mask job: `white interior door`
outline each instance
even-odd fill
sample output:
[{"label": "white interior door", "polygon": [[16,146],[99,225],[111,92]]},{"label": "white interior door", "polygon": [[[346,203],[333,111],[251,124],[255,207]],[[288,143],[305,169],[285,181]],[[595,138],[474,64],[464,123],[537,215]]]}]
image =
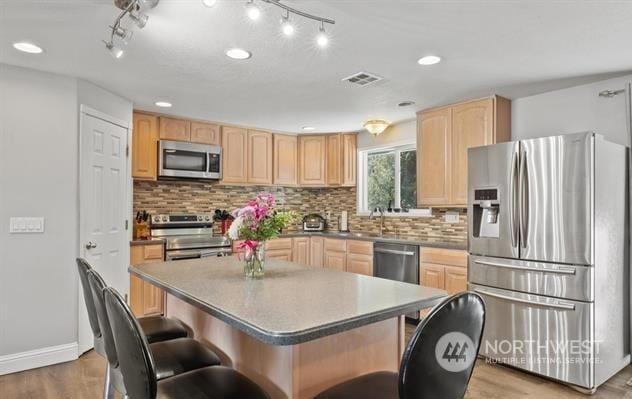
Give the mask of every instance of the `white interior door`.
[{"label": "white interior door", "polygon": [[[81,154],[80,175],[80,248],[79,252],[104,279],[107,284],[115,288],[124,295],[128,292],[129,282],[127,269],[129,262],[129,248],[126,221],[128,210],[128,166],[126,150],[128,141],[128,128],[121,123],[97,112],[82,108],[80,126],[80,150]],[[79,290],[79,354],[93,347],[93,338],[89,325],[81,290]]]}]

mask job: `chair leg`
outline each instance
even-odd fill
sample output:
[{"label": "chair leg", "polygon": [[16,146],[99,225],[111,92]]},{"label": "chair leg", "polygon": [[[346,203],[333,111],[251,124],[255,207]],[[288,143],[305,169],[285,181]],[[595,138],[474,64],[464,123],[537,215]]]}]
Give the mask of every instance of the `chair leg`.
[{"label": "chair leg", "polygon": [[107,362],[105,374],[105,378],[103,392],[103,399],[114,399],[116,390],[114,389],[113,384],[111,377],[111,370],[109,362]]}]

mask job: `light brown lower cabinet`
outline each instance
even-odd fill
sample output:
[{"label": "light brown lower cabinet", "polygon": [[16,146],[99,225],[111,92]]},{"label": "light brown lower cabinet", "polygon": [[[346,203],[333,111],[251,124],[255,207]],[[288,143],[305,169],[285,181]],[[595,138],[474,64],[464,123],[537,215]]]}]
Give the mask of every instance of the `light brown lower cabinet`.
[{"label": "light brown lower cabinet", "polygon": [[[151,284],[144,281],[137,277],[130,275],[130,295],[129,299],[132,310],[137,317],[163,314],[165,297],[164,291]],[[130,252],[130,264],[135,265],[160,261],[164,260],[163,245],[161,244],[151,245],[146,245],[132,246]]]},{"label": "light brown lower cabinet", "polygon": [[430,248],[422,248],[420,255],[420,284],[424,286],[432,287],[446,290],[450,295],[467,290],[467,251]]},{"label": "light brown lower cabinet", "polygon": [[310,260],[309,254],[310,246],[310,237],[297,237],[292,239],[292,261],[299,264],[308,265]]},{"label": "light brown lower cabinet", "polygon": [[348,272],[370,276],[374,275],[373,274],[373,260],[372,256],[352,254],[347,254],[346,263],[346,271]]},{"label": "light brown lower cabinet", "polygon": [[292,238],[279,238],[273,240],[267,241],[265,245],[266,257],[268,259],[276,259],[281,260],[292,261]]},{"label": "light brown lower cabinet", "polygon": [[329,251],[325,250],[323,258],[323,265],[324,267],[338,270],[342,271],[346,271],[346,253],[337,251]]},{"label": "light brown lower cabinet", "polygon": [[308,264],[312,266],[319,267],[324,267],[324,238],[320,237],[312,236],[310,239],[309,260]]}]

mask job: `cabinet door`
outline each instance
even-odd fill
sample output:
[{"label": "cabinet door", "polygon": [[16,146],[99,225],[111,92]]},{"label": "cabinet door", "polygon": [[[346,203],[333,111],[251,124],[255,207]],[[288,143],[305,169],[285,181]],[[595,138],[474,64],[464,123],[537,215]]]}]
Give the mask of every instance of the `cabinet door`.
[{"label": "cabinet door", "polygon": [[342,180],[342,142],[341,144],[342,138],[340,134],[326,136],[326,185],[336,186],[341,184]]},{"label": "cabinet door", "polygon": [[292,261],[300,264],[307,265],[310,263],[309,251],[310,247],[310,237],[297,237],[293,238],[292,257]]},{"label": "cabinet door", "polygon": [[355,186],[357,177],[357,134],[344,134],[342,137],[343,150],[342,165],[342,180],[341,184],[344,186]]},{"label": "cabinet door", "polygon": [[273,137],[271,133],[252,130],[248,130],[247,169],[247,182],[254,184],[264,184],[268,185],[272,184],[273,144]]},{"label": "cabinet door", "polygon": [[452,142],[451,165],[451,199],[450,203],[456,205],[463,205],[467,204],[467,182],[468,178],[467,169],[467,152],[468,148],[492,144],[494,136],[493,111],[494,107],[494,100],[491,98],[456,105],[452,109]]},{"label": "cabinet door", "polygon": [[222,126],[222,181],[226,183],[246,183],[247,179],[246,171],[247,169],[247,130],[234,127]]},{"label": "cabinet door", "polygon": [[[144,316],[162,314],[164,310],[164,292],[154,285],[142,280],[135,276],[130,276],[130,305],[135,315],[139,317]],[[153,262],[163,261],[163,245],[147,245],[145,246],[133,246],[130,252],[132,265],[136,265]]]},{"label": "cabinet door", "polygon": [[274,164],[273,183],[279,185],[296,185],[298,181],[298,140],[297,136],[274,134]]},{"label": "cabinet door", "polygon": [[418,167],[417,176],[418,206],[447,205],[450,201],[450,169],[451,127],[451,108],[447,108],[421,113],[418,117],[417,145]]},{"label": "cabinet door", "polygon": [[346,271],[348,272],[366,275],[369,276],[373,276],[373,257],[365,255],[359,255],[348,253],[346,261]]},{"label": "cabinet door", "polygon": [[190,141],[192,142],[212,145],[216,146],[220,146],[221,142],[220,130],[219,125],[209,123],[199,122],[191,122],[191,130]]},{"label": "cabinet door", "polygon": [[433,288],[445,289],[444,266],[440,265],[425,263],[421,263],[420,268],[420,283],[422,286],[435,287]]},{"label": "cabinet door", "polygon": [[326,184],[325,156],[326,140],[326,136],[299,136],[299,184],[307,186],[322,186]]},{"label": "cabinet door", "polygon": [[312,236],[310,239],[309,260],[309,265],[317,267],[324,267],[324,238]]},{"label": "cabinet door", "polygon": [[467,290],[467,269],[459,267],[445,266],[445,277],[444,275],[445,283],[445,289],[448,293],[450,295],[465,291]]},{"label": "cabinet door", "polygon": [[324,254],[324,267],[344,271],[346,270],[346,253],[344,252],[333,251],[325,249]]},{"label": "cabinet door", "polygon": [[266,250],[266,258],[271,259],[290,261],[292,261],[292,250],[284,249],[276,249],[272,250]]},{"label": "cabinet door", "polygon": [[157,180],[157,163],[158,141],[158,117],[139,113],[134,113],[133,118],[132,147],[132,178],[142,180]]},{"label": "cabinet door", "polygon": [[160,139],[165,140],[186,141],[190,141],[191,135],[191,122],[186,120],[172,118],[166,117],[160,117],[159,125]]}]

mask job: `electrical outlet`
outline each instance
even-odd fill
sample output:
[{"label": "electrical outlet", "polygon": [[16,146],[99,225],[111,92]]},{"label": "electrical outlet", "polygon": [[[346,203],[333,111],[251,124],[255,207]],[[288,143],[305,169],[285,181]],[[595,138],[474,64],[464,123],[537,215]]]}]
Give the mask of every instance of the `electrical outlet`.
[{"label": "electrical outlet", "polygon": [[446,212],[444,215],[444,223],[458,223],[459,221],[459,213],[457,212]]},{"label": "electrical outlet", "polygon": [[14,234],[31,233],[44,233],[44,217],[10,217],[10,227],[9,232]]}]

